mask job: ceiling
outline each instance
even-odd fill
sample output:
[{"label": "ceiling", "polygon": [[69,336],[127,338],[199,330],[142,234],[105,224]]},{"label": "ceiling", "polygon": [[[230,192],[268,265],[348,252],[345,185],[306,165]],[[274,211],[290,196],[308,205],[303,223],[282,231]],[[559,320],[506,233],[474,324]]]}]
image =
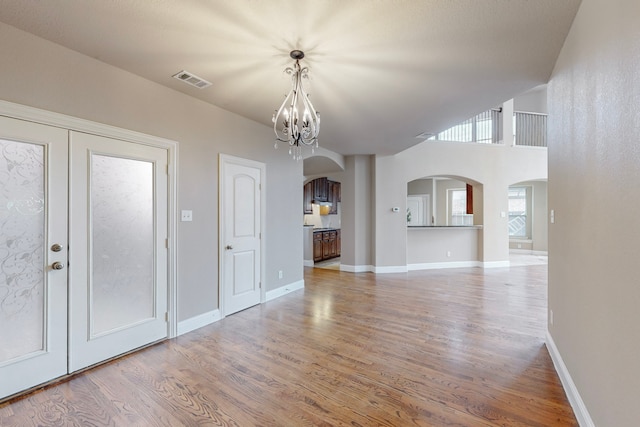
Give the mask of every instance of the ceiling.
[{"label": "ceiling", "polygon": [[[436,133],[547,81],[581,0],[176,0],[1,0],[0,21],[263,124],[271,126],[272,114],[289,90],[290,79],[282,70],[293,63],[288,53],[296,48],[306,52],[302,64],[310,68],[309,94],[322,117],[320,146],[341,154],[394,154],[422,141],[415,137],[422,133]],[[197,89],[170,77],[183,69],[214,83],[206,89]]]}]

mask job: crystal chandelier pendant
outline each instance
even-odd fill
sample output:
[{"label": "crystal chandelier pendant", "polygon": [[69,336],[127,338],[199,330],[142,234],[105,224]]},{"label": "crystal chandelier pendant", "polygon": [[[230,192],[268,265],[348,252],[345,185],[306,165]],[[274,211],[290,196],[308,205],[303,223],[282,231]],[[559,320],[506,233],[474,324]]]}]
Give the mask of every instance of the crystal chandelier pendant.
[{"label": "crystal chandelier pendant", "polygon": [[304,58],[304,53],[299,50],[292,50],[290,55],[295,61],[293,68],[288,66],[284,71],[292,77],[292,88],[285,98],[279,109],[275,111],[272,118],[276,140],[274,147],[277,148],[278,141],[287,142],[290,148],[288,153],[298,160],[302,159],[302,146],[312,147],[318,147],[318,137],[320,126],[320,114],[315,110],[303,85],[303,80],[308,79],[308,67],[301,68],[299,61]]}]

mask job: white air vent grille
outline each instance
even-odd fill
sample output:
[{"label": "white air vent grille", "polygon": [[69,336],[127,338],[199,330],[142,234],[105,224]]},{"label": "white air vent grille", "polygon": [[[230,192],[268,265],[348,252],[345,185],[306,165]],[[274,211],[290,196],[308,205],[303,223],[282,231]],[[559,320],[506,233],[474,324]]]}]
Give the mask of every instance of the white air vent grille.
[{"label": "white air vent grille", "polygon": [[415,136],[415,138],[420,139],[426,140],[434,136],[436,134],[428,132],[424,132],[420,134]]},{"label": "white air vent grille", "polygon": [[176,74],[171,76],[179,80],[196,87],[202,89],[212,85],[212,83],[205,80],[197,76],[192,73],[183,70]]}]

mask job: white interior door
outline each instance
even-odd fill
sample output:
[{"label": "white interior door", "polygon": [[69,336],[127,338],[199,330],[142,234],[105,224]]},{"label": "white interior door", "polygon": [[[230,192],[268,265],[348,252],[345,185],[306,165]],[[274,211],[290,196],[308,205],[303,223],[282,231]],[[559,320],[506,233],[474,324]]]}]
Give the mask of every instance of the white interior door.
[{"label": "white interior door", "polygon": [[0,399],[67,373],[67,160],[68,132],[62,129],[4,117],[0,117]]},{"label": "white interior door", "polygon": [[167,210],[167,150],[83,133],[71,132],[70,145],[70,266],[70,315],[69,371],[72,372],[163,338],[167,336],[167,241],[168,233]]},{"label": "white interior door", "polygon": [[221,155],[221,218],[221,270],[222,284],[221,289],[224,315],[228,315],[260,303],[261,299],[261,229],[262,195],[261,186],[265,165],[257,162]]}]

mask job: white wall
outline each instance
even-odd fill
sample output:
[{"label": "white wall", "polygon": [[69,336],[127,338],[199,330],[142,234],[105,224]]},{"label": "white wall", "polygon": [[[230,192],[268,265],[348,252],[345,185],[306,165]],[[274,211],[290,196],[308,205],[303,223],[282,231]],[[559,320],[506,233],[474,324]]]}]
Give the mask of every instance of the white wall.
[{"label": "white wall", "polygon": [[637,266],[638,259],[640,192],[640,69],[640,3],[636,0],[583,0],[548,84],[549,110],[549,209],[555,210],[555,223],[549,225],[549,307],[554,313],[554,323],[549,325],[549,331],[594,425],[624,427],[640,425],[640,283]]},{"label": "white wall", "polygon": [[[302,229],[300,178],[302,174],[302,163],[292,160],[285,150],[274,151],[272,129],[248,120],[70,50],[31,35],[4,24],[0,24],[0,99],[179,141],[178,209],[193,209],[193,222],[178,223],[178,319],[182,320],[215,310],[218,306],[218,154],[223,153],[265,162],[267,166],[265,193],[267,198],[266,228],[263,236],[266,241],[266,290],[273,289],[302,280]],[[277,270],[284,270],[284,279],[278,279]]]}]

